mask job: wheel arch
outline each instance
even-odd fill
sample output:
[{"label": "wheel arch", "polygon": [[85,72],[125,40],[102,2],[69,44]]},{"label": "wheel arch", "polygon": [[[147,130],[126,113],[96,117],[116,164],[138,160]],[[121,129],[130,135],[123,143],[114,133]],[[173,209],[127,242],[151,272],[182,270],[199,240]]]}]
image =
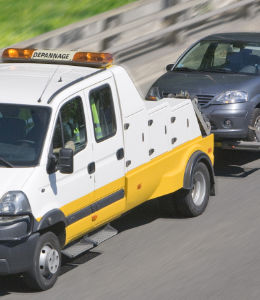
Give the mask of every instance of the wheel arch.
[{"label": "wheel arch", "polygon": [[252,109],[259,108],[260,108],[260,94],[257,94],[251,98],[249,102],[250,104],[251,102],[251,105]]},{"label": "wheel arch", "polygon": [[195,151],[191,156],[186,166],[184,176],[183,184],[183,188],[188,190],[192,189],[192,173],[193,175],[195,165],[200,162],[203,162],[206,166],[209,172],[210,178],[210,195],[213,196],[215,195],[215,187],[214,170],[210,159],[204,152],[200,151]]},{"label": "wheel arch", "polygon": [[249,105],[248,108],[249,115],[253,113],[252,112],[255,110],[253,109],[260,108],[260,94],[257,93],[257,94],[253,96],[253,97],[249,99],[248,104]]},{"label": "wheel arch", "polygon": [[40,222],[37,223],[34,229],[34,231],[40,232],[42,234],[46,232],[50,231],[57,235],[58,238],[60,242],[62,248],[65,244],[66,236],[66,232],[67,220],[64,214],[61,210],[57,209],[53,209],[47,213],[41,218]]}]

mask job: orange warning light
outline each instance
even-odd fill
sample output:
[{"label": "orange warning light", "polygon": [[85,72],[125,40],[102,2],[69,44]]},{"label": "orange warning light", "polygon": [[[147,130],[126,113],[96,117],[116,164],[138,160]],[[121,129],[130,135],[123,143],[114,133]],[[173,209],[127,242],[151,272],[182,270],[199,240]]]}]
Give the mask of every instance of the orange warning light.
[{"label": "orange warning light", "polygon": [[4,62],[28,62],[53,64],[57,63],[59,64],[63,64],[80,65],[92,67],[102,68],[110,66],[113,62],[113,58],[112,54],[106,53],[84,52],[71,51],[63,50],[51,49],[47,50],[41,49],[34,49],[28,48],[24,49],[20,48],[8,48],[3,51],[2,58]]},{"label": "orange warning light", "polygon": [[5,49],[2,55],[2,58],[5,59],[29,59],[31,58],[33,53],[36,50],[34,49],[28,49],[12,48],[9,48]]},{"label": "orange warning light", "polygon": [[103,53],[85,52],[76,52],[73,58],[74,63],[75,62],[89,64],[98,65],[96,66],[104,67],[112,64],[113,62],[113,58],[111,54],[107,53]]}]

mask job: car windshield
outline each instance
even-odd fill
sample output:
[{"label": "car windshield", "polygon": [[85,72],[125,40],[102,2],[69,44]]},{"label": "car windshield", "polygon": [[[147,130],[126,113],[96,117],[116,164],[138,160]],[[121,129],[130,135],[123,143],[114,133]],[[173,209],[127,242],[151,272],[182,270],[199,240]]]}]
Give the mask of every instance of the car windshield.
[{"label": "car windshield", "polygon": [[260,69],[260,43],[232,41],[215,41],[205,40],[198,43],[187,52],[177,64],[174,69],[174,71],[194,71],[205,72],[228,73],[260,74],[259,67]]},{"label": "car windshield", "polygon": [[50,108],[46,107],[24,105],[4,104],[0,104],[0,167],[28,167],[37,165],[41,154],[42,147],[48,125],[50,114]]}]

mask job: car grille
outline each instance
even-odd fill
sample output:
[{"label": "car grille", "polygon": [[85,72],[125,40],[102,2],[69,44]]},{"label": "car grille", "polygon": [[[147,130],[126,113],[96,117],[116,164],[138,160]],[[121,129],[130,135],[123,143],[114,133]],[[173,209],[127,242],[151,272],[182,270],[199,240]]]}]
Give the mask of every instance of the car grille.
[{"label": "car grille", "polygon": [[209,101],[213,99],[214,95],[197,95],[199,105],[202,106],[206,105],[206,103],[207,105]]}]

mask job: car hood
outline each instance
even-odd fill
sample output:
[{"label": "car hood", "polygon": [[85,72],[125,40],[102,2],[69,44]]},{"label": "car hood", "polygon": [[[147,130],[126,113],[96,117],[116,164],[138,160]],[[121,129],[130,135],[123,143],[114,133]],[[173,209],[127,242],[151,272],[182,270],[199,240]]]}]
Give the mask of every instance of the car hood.
[{"label": "car hood", "polygon": [[0,183],[1,181],[0,190],[0,197],[1,199],[2,195],[9,191],[17,190],[21,190],[28,179],[32,174],[33,173],[35,168],[12,168],[0,167]]},{"label": "car hood", "polygon": [[192,73],[180,72],[176,72],[168,72],[161,76],[152,86],[158,86],[163,93],[178,93],[182,90],[183,91],[188,91],[191,97],[198,95],[211,95],[213,96],[225,91],[232,90],[242,90],[250,93],[254,88],[260,84],[260,76],[249,75],[243,74],[234,74],[212,73],[206,73],[196,72]]}]

